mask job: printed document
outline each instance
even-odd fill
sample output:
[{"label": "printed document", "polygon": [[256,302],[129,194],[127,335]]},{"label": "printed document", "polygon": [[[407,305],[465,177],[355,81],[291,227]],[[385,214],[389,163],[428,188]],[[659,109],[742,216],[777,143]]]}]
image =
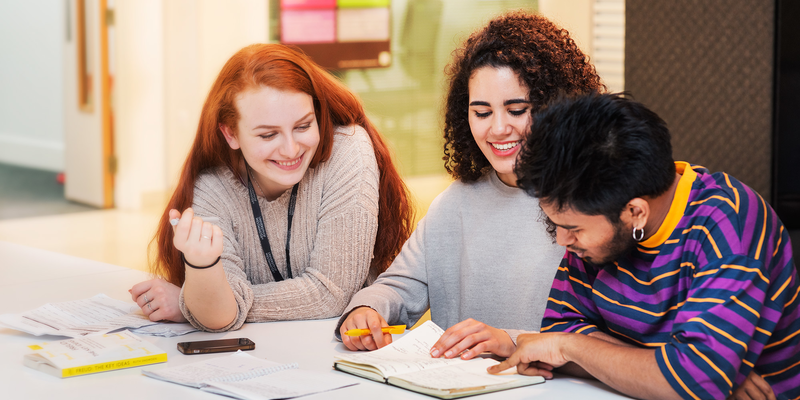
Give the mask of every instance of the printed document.
[{"label": "printed document", "polygon": [[[52,335],[72,337],[78,337],[96,333],[107,333],[125,328],[138,328],[157,324],[168,326],[172,324],[161,324],[151,321],[141,313],[139,307],[135,304],[113,299],[103,294],[99,294],[91,298],[73,301],[46,304],[36,309],[16,314],[6,314],[0,315],[0,325],[38,336],[45,335]],[[187,334],[185,327],[181,326],[177,330]]]}]

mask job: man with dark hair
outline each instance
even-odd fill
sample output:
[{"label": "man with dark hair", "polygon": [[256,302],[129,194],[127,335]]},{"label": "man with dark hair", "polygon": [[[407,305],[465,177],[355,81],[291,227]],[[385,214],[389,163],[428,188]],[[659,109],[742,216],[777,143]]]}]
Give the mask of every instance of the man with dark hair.
[{"label": "man with dark hair", "polygon": [[515,168],[519,186],[539,199],[552,235],[568,250],[555,277],[540,334],[521,335],[514,355],[489,372],[497,372],[516,365],[521,374],[549,375],[551,367],[561,367],[565,372],[597,378],[620,391],[635,397],[705,399],[744,395],[792,399],[800,397],[800,285],[794,264],[789,236],[772,208],[753,190],[725,173],[711,173],[702,167],[673,161],[669,132],[663,120],[642,105],[623,96],[594,94],[558,102],[537,114]]}]

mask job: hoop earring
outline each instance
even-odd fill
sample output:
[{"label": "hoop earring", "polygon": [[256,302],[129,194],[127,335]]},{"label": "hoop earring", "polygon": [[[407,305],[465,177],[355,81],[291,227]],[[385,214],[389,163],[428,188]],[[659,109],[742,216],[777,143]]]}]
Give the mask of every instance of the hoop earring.
[{"label": "hoop earring", "polygon": [[[638,242],[642,241],[645,235],[644,229],[643,228],[639,229],[635,227],[633,229],[633,239]],[[638,233],[637,235],[637,231],[638,229]]]}]

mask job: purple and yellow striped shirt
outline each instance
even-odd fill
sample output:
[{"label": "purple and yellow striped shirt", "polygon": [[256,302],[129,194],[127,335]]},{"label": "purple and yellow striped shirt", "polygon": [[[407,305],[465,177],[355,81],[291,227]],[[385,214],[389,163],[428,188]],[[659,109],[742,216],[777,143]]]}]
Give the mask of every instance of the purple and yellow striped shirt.
[{"label": "purple and yellow striped shirt", "polygon": [[677,161],[676,168],[682,175],[668,215],[659,230],[628,256],[609,264],[592,265],[567,252],[556,275],[542,324],[542,332],[573,332],[587,334],[598,330],[630,343],[653,349],[661,372],[677,393],[688,399],[726,398],[755,369],[772,387],[779,399],[797,399],[800,395],[800,286],[794,264],[789,236],[775,213],[756,192],[724,173],[711,174],[704,168]]}]

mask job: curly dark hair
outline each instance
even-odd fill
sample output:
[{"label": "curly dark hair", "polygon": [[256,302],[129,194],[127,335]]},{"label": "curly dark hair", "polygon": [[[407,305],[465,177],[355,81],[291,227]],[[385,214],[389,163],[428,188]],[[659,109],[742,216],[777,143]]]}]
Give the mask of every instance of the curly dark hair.
[{"label": "curly dark hair", "polygon": [[603,91],[605,88],[591,63],[570,37],[568,31],[559,27],[544,17],[523,11],[512,11],[494,18],[485,27],[470,35],[462,47],[454,51],[453,60],[448,66],[446,72],[450,78],[448,94],[446,100],[444,133],[445,141],[443,158],[446,170],[456,179],[466,182],[475,181],[485,174],[492,167],[473,138],[468,122],[469,80],[475,70],[485,66],[511,68],[529,90],[532,114],[558,95]]},{"label": "curly dark hair", "polygon": [[[603,94],[593,93],[588,95],[570,96],[557,99],[534,115],[530,134],[521,148],[514,171],[521,189],[557,211],[569,209],[588,215],[603,215],[612,225],[620,222],[620,214],[630,200],[639,197],[657,197],[668,191],[675,180],[676,168],[672,155],[671,136],[666,124],[658,115],[642,104],[633,100],[625,93]],[[548,222],[550,232],[554,226]],[[647,164],[647,169],[638,167]]]}]

